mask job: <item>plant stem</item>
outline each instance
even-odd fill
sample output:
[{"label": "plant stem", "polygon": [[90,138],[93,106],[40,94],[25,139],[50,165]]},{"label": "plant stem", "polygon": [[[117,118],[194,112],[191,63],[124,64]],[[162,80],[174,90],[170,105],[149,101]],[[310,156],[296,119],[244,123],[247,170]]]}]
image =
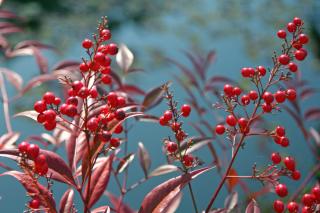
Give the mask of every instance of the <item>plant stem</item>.
[{"label": "plant stem", "polygon": [[197,205],[195,199],[195,198],[192,188],[190,181],[188,184],[189,191],[191,196],[194,209],[196,213],[198,213],[198,211],[197,208],[198,210]]},{"label": "plant stem", "polygon": [[12,132],[12,128],[10,120],[9,106],[8,103],[8,97],[5,85],[5,81],[4,80],[3,75],[0,71],[0,82],[1,90],[3,101],[3,108],[4,112],[5,122],[7,129],[8,133],[10,133]]}]

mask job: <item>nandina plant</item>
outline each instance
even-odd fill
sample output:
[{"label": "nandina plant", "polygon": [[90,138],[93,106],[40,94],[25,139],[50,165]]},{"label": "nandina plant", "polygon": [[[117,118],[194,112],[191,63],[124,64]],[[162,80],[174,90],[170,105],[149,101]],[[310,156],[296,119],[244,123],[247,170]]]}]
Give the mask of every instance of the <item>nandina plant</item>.
[{"label": "nandina plant", "polygon": [[[239,85],[225,84],[219,96],[221,103],[215,104],[215,108],[224,110],[227,114],[224,121],[214,125],[215,136],[222,137],[231,149],[231,156],[225,168],[221,167],[219,156],[214,151],[214,144],[208,145],[216,160],[204,166],[202,160],[191,152],[203,147],[203,141],[212,142],[212,136],[190,137],[184,129],[183,119],[187,119],[192,112],[192,105],[176,103],[169,82],[146,93],[136,86],[125,84],[111,66],[112,58],[116,55],[118,63],[125,74],[136,70],[130,68],[133,57],[131,52],[124,46],[119,48],[117,44],[110,42],[111,36],[106,17],[102,19],[93,38],[83,39],[82,46],[86,53],[76,72],[76,77],[70,78],[66,73],[64,77],[58,76],[66,98],[59,97],[55,92],[48,91],[34,103],[33,110],[20,113],[17,115],[31,117],[48,131],[53,131],[52,138],[66,143],[66,160],[53,151],[46,150],[31,142],[36,138],[31,137],[9,148],[5,146],[8,139],[3,139],[0,155],[18,161],[19,171],[4,166],[8,171],[0,174],[13,176],[24,186],[30,199],[26,206],[28,212],[111,212],[136,212],[123,202],[125,195],[153,177],[173,172],[180,173],[177,177],[168,180],[152,189],[143,199],[139,212],[174,212],[179,205],[182,195],[181,190],[187,185],[192,201],[195,213],[203,209],[207,212],[227,212],[240,207],[234,186],[243,178],[263,182],[270,192],[271,187],[278,197],[271,205],[275,212],[299,212],[315,212],[319,210],[320,198],[320,187],[314,183],[311,190],[303,194],[301,200],[296,199],[296,195],[291,199],[283,200],[290,193],[285,183],[287,178],[299,181],[301,176],[293,156],[281,155],[281,150],[290,145],[289,138],[280,121],[274,129],[266,130],[259,121],[272,117],[272,113],[280,112],[284,102],[293,102],[298,98],[295,88],[287,87],[292,75],[299,71],[296,61],[303,61],[308,53],[303,47],[309,40],[307,35],[303,33],[303,21],[299,18],[295,18],[287,26],[287,31],[279,30],[277,36],[283,40],[281,53],[273,55],[273,67],[267,68],[263,66],[241,68],[241,75],[252,83],[252,90],[244,91]],[[167,163],[150,172],[151,158],[143,144],[139,143],[138,155],[145,177],[128,188],[126,183],[128,176],[127,170],[134,157],[134,153],[128,153],[128,132],[131,128],[128,124],[131,119],[133,123],[144,121],[157,121],[161,126],[168,127],[172,133],[163,140]],[[270,154],[270,161],[259,171],[254,165],[252,174],[239,176],[233,166],[237,156],[247,139],[255,136],[270,137],[280,148]],[[193,191],[192,180],[217,167],[222,177],[217,187],[210,183],[206,190],[212,191],[212,197],[208,198],[208,206],[197,206],[197,200],[201,195],[196,196]],[[57,206],[52,185],[56,181],[61,182],[69,187],[60,200],[59,209]],[[159,117],[147,114],[147,110],[159,104],[162,99],[166,100],[168,109]],[[111,175],[115,178],[120,192],[120,198],[106,191]],[[224,205],[216,202],[222,188],[227,182],[229,194]],[[260,212],[256,196],[248,201],[246,212]],[[107,195],[112,205],[96,206],[103,193]],[[4,102],[8,133],[12,133],[9,115],[7,109],[8,102]],[[78,193],[83,205],[81,209],[74,205],[75,193]],[[310,182],[309,177],[304,182],[302,189],[298,189],[298,194]],[[142,101],[132,94],[143,94]],[[2,73],[10,75],[2,70],[0,77],[3,83]],[[119,181],[122,173],[124,181]],[[314,171],[320,170],[318,165]],[[44,186],[43,179],[48,183]]]}]

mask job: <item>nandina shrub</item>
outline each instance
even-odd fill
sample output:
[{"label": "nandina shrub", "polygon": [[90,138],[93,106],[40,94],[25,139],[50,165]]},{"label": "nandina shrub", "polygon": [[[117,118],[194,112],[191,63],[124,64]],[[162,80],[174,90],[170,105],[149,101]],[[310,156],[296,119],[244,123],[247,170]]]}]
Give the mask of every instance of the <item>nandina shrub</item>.
[{"label": "nandina shrub", "polygon": [[[193,137],[188,135],[184,128],[187,124],[183,122],[194,110],[202,116],[204,112],[197,102],[191,99],[190,104],[179,104],[175,99],[169,82],[146,93],[135,85],[127,85],[110,66],[115,55],[123,73],[127,74],[137,70],[131,68],[133,56],[127,48],[110,42],[111,35],[106,18],[102,18],[96,34],[91,38],[83,39],[82,46],[87,54],[77,68],[64,69],[77,63],[69,63],[57,65],[53,74],[43,74],[35,78],[23,89],[16,80],[20,80],[17,74],[5,69],[0,70],[0,80],[3,97],[5,120],[8,133],[1,137],[1,145],[0,156],[9,158],[18,162],[17,171],[3,165],[8,171],[0,174],[13,176],[24,186],[30,199],[26,206],[26,211],[33,212],[136,212],[123,202],[125,195],[153,177],[173,172],[180,174],[176,177],[159,184],[144,197],[138,212],[175,212],[182,198],[181,190],[187,186],[196,213],[203,209],[207,212],[229,212],[233,210],[240,211],[245,208],[239,203],[235,187],[243,178],[262,182],[266,187],[259,193],[248,197],[246,212],[260,212],[257,198],[273,190],[277,197],[271,205],[275,212],[282,212],[286,209],[290,212],[315,212],[319,210],[320,190],[318,184],[309,183],[311,178],[320,169],[318,164],[293,195],[286,186],[287,179],[298,180],[302,178],[293,156],[281,154],[290,144],[290,139],[280,121],[274,129],[265,129],[262,121],[272,117],[273,113],[281,112],[282,108],[286,109],[296,120],[305,136],[309,137],[301,120],[295,113],[283,104],[290,101],[298,109],[297,99],[299,97],[291,78],[298,70],[297,62],[306,59],[307,51],[303,48],[308,42],[308,36],[303,33],[303,21],[299,18],[295,18],[287,26],[287,31],[279,29],[277,36],[283,40],[280,53],[273,56],[273,67],[269,68],[262,66],[241,68],[241,75],[252,83],[252,88],[246,92],[237,82],[231,83],[231,79],[214,77],[216,81],[227,81],[221,93],[212,87],[212,79],[207,85],[204,71],[206,64],[198,69],[201,80],[206,86],[204,90],[199,89],[196,79],[190,71],[183,69],[189,79],[202,95],[209,91],[216,93],[220,102],[214,104],[215,108],[224,110],[227,114],[224,120],[218,123],[200,118],[205,126],[215,134],[207,135],[197,124],[193,124],[202,137]],[[11,137],[16,137],[10,124],[9,103],[4,84],[4,75],[23,94],[38,83],[59,78],[61,89],[63,96],[58,96],[56,92],[47,91],[34,102],[33,110],[22,112],[16,115],[30,117],[53,134],[43,134],[39,137],[30,137],[18,143]],[[126,183],[128,176],[127,170],[134,158],[134,153],[128,153],[128,133],[131,129],[128,123],[131,119],[135,122],[155,121],[172,132],[163,142],[167,163],[150,172],[151,157],[142,143],[138,144],[138,154],[144,178],[128,187]],[[254,166],[251,175],[238,175],[234,165],[238,154],[244,146],[247,139],[255,136],[267,137],[279,145],[279,149],[271,153],[269,162],[259,170]],[[208,171],[216,168],[222,177],[217,187],[209,182],[207,190],[212,191],[212,197],[208,198],[208,206],[197,206],[197,200],[202,195],[195,195],[192,188],[192,180]],[[39,62],[43,62],[36,47],[49,47],[36,42],[26,42],[10,51],[11,55],[31,49]],[[67,156],[59,156],[56,152],[39,147],[34,140],[44,141],[49,139],[57,147],[64,142]],[[215,152],[215,143],[218,139],[231,153],[229,160],[223,167],[219,153]],[[163,98],[169,107],[159,118],[148,113],[149,109],[160,103]],[[207,146],[215,160],[211,163],[197,157],[194,151]],[[55,195],[51,185],[56,181],[66,184],[69,188],[59,200]],[[111,176],[115,177],[121,196],[117,197],[106,191]],[[225,183],[229,193],[224,204],[215,202]],[[96,206],[97,202],[105,192],[112,205]],[[83,206],[74,206],[75,192],[79,195]],[[47,68],[43,63],[39,63],[42,73],[47,73]],[[303,189],[308,185],[313,187],[307,192]],[[209,62],[213,54],[210,54],[205,63]],[[310,111],[305,115],[314,116]],[[288,194],[292,194],[291,198],[287,199]],[[64,68],[63,72],[55,73]],[[319,159],[316,151],[314,156]],[[297,200],[298,194],[303,195]],[[43,184],[44,179],[49,184]],[[137,95],[144,95],[138,99]],[[210,100],[205,101],[211,105]],[[58,200],[61,204],[57,207]]]}]

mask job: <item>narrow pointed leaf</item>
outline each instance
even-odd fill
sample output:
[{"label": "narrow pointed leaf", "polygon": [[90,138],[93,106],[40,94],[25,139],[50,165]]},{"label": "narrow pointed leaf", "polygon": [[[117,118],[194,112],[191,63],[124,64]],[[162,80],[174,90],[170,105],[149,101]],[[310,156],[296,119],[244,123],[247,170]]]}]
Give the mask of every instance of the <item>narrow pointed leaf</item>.
[{"label": "narrow pointed leaf", "polygon": [[132,153],[128,154],[127,156],[122,159],[121,160],[117,168],[116,173],[117,174],[118,174],[124,171],[128,166],[134,159],[134,154]]},{"label": "narrow pointed leaf", "polygon": [[115,155],[111,155],[109,158],[105,159],[105,161],[95,170],[94,171],[92,175],[91,184],[89,192],[85,191],[85,193],[86,197],[90,196],[90,199],[88,203],[88,207],[90,208],[99,200],[103,193],[106,189],[109,182],[110,177],[112,168],[112,163],[114,156]]},{"label": "narrow pointed leaf", "polygon": [[245,211],[245,213],[260,213],[260,208],[258,206],[257,202],[254,200],[252,200],[248,205]]},{"label": "narrow pointed leaf", "polygon": [[163,98],[164,93],[163,86],[163,85],[160,86],[155,88],[148,92],[145,97],[142,103],[142,107],[143,106],[145,110],[149,109],[153,107],[159,103],[160,103]]},{"label": "narrow pointed leaf", "polygon": [[72,211],[73,209],[73,205],[74,193],[73,189],[68,189],[64,194],[61,199],[60,202],[59,213],[70,213],[74,211]]},{"label": "narrow pointed leaf", "polygon": [[138,146],[138,153],[140,165],[143,170],[144,173],[146,178],[148,176],[148,172],[150,168],[151,164],[151,160],[150,156],[148,152],[141,141],[140,143],[139,141]]},{"label": "narrow pointed leaf", "polygon": [[128,206],[127,204],[123,203],[123,199],[122,199],[118,197],[117,197],[111,193],[109,192],[105,192],[105,194],[109,199],[109,200],[113,206],[117,213],[136,213],[136,211],[135,211]]},{"label": "narrow pointed leaf", "polygon": [[128,71],[132,64],[134,59],[134,55],[133,54],[125,44],[120,44],[119,46],[119,50],[116,56],[116,61],[118,65],[124,72],[128,72]]},{"label": "narrow pointed leaf", "polygon": [[190,182],[193,179],[199,175],[209,170],[211,168],[203,168],[191,172],[186,174],[181,175],[177,177],[170,179],[154,188],[153,190],[148,193],[142,202],[139,212],[140,213],[162,212],[160,211],[154,211],[158,209],[159,209],[159,203],[162,207],[160,208],[161,210],[164,206],[163,202],[168,201],[168,196],[170,196],[173,191],[178,190],[175,192],[178,192],[182,190],[184,186]]},{"label": "narrow pointed leaf", "polygon": [[178,171],[178,167],[174,165],[165,164],[167,165],[162,165],[153,170],[149,175],[150,177],[154,176],[158,176],[166,174],[173,172]]}]

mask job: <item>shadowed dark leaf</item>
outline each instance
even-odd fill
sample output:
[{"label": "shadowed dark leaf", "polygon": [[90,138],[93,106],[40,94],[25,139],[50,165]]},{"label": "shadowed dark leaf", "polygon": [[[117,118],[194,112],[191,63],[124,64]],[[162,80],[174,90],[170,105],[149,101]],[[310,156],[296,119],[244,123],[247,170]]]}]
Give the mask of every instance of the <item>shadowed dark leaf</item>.
[{"label": "shadowed dark leaf", "polygon": [[304,118],[307,120],[315,120],[320,118],[320,108],[311,108],[307,110],[304,114]]},{"label": "shadowed dark leaf", "polygon": [[118,197],[117,197],[111,193],[106,191],[104,194],[109,198],[109,200],[113,206],[116,212],[119,213],[136,213],[136,211],[135,211],[128,206],[127,204],[123,203],[123,199],[122,199]]},{"label": "shadowed dark leaf", "polygon": [[[155,88],[148,92],[147,93],[142,103],[143,109],[146,110],[151,108],[155,106],[160,103],[163,98],[164,93],[163,86],[166,84],[164,84],[160,86]],[[165,83],[168,85],[171,83]]]}]

